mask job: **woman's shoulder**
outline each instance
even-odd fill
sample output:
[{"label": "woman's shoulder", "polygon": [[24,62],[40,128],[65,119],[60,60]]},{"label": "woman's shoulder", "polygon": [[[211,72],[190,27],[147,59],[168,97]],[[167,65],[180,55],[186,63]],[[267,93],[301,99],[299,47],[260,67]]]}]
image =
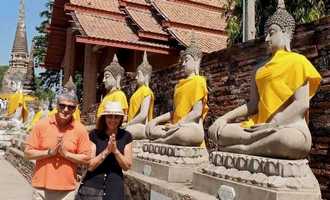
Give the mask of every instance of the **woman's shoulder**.
[{"label": "woman's shoulder", "polygon": [[90,140],[94,141],[101,138],[103,133],[103,131],[96,129],[94,129],[90,131],[89,136]]},{"label": "woman's shoulder", "polygon": [[120,127],[119,132],[120,134],[124,140],[128,143],[132,142],[133,138],[130,132],[129,132],[124,129],[121,129]]}]

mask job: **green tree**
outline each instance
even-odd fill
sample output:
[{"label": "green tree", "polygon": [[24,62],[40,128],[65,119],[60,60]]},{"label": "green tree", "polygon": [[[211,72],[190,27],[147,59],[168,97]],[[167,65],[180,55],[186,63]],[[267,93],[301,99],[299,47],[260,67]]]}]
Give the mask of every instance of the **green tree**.
[{"label": "green tree", "polygon": [[[34,36],[33,40],[35,45],[34,55],[36,66],[39,66],[44,63],[45,56],[47,51],[47,34],[46,29],[49,24],[51,18],[53,5],[53,0],[49,0],[45,5],[45,10],[41,11],[40,16],[43,20],[40,25],[36,27],[37,32],[38,30],[38,35]],[[35,95],[42,99],[46,98],[53,98],[54,94],[53,90],[57,90],[59,87],[61,77],[60,70],[52,70],[46,69],[44,72],[40,73],[36,79],[35,83],[37,88],[36,87]]]},{"label": "green tree", "polygon": [[[326,14],[326,10],[325,6],[328,0],[301,0],[289,1],[285,1],[288,12],[292,14],[295,19],[297,24],[306,23],[316,20],[322,17]],[[227,6],[227,10],[231,15],[228,20],[227,28],[227,32],[229,36],[229,46],[242,41],[242,14],[243,0],[227,0],[228,4]],[[256,36],[259,37],[263,35],[265,30],[264,29],[265,23],[269,16],[270,16],[275,12],[277,5],[277,0],[256,0]],[[230,10],[231,7],[234,7],[234,9]]]},{"label": "green tree", "polygon": [[[36,65],[39,66],[44,63],[45,56],[47,52],[47,34],[46,29],[49,24],[52,14],[53,0],[49,0],[45,5],[45,9],[40,13],[40,17],[44,19],[43,20],[40,25],[36,28],[39,34],[33,38],[35,45],[35,49],[34,54]],[[44,72],[40,73],[36,80],[36,87],[37,85],[36,95],[44,99],[46,95],[48,99],[53,99],[55,95],[53,91],[57,92],[61,88],[60,84],[62,78],[60,70],[56,70],[46,69]],[[80,100],[82,96],[82,81],[83,79],[81,73],[77,72],[74,78],[74,81],[77,86],[78,96]]]}]

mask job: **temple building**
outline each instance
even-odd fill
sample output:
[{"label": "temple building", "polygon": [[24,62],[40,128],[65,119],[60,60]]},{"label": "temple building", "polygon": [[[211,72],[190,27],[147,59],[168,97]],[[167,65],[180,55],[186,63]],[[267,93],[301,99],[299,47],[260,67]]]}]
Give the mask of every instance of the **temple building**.
[{"label": "temple building", "polygon": [[203,52],[207,54],[227,47],[227,36],[225,29],[227,24],[225,15],[226,9],[225,1],[215,0],[54,0],[51,22],[48,28],[48,49],[44,64],[47,69],[64,69],[64,82],[77,71],[83,73],[83,111],[87,112],[89,107],[100,101],[98,85],[102,85],[103,68],[110,63],[116,52],[120,64],[124,67],[127,72],[134,72],[137,66],[142,62],[143,52],[147,52],[148,59],[154,70],[164,69],[177,63],[180,51],[189,45],[193,35]]},{"label": "temple building", "polygon": [[32,52],[33,44],[31,50],[31,55],[29,55],[28,49],[26,29],[25,20],[25,9],[24,0],[20,0],[19,13],[15,37],[12,49],[9,63],[9,67],[4,76],[3,83],[3,91],[9,91],[12,89],[11,82],[13,80],[17,81],[18,80],[22,81],[24,93],[30,93],[33,91],[34,77],[34,65]]}]

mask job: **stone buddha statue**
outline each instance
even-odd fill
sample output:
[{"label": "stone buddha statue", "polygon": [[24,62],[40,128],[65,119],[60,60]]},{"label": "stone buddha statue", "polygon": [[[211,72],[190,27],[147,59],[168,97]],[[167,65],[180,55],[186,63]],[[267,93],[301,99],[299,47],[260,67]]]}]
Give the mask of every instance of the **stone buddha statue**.
[{"label": "stone buddha statue", "polygon": [[102,113],[104,109],[105,105],[108,101],[119,101],[126,115],[128,111],[128,106],[127,99],[125,94],[121,89],[121,80],[124,76],[125,72],[124,68],[119,64],[116,54],[115,53],[113,60],[104,70],[104,75],[103,82],[107,91],[108,91],[107,95],[104,97],[98,108],[97,113],[97,118],[99,117],[100,113]]},{"label": "stone buddha statue", "polygon": [[186,78],[180,80],[175,87],[174,94],[174,100],[173,111],[164,114],[157,117],[149,122],[146,129],[147,137],[155,142],[174,145],[189,146],[199,146],[203,143],[204,139],[203,120],[208,112],[207,101],[207,93],[208,95],[206,80],[205,78],[199,75],[200,64],[202,56],[202,52],[193,39],[189,47],[181,54],[182,66],[186,75]]},{"label": "stone buddha statue", "polygon": [[146,125],[153,117],[154,99],[154,95],[152,91],[149,87],[149,84],[152,72],[152,68],[147,59],[147,55],[145,51],[144,53],[143,60],[141,64],[137,68],[137,73],[136,78],[138,86],[137,90],[134,93],[130,99],[129,106],[128,117],[128,121],[126,125],[126,130],[131,133],[134,139],[146,139],[145,129]]},{"label": "stone buddha statue", "polygon": [[[266,21],[266,41],[272,56],[269,60],[264,63],[253,70],[253,78],[251,83],[250,98],[249,102],[225,114],[216,120],[213,125],[209,128],[209,135],[214,142],[218,145],[218,150],[221,151],[285,159],[302,159],[307,156],[311,148],[311,134],[305,119],[305,115],[309,108],[309,100],[316,92],[320,84],[321,76],[310,62],[303,55],[296,53],[290,51],[290,44],[295,27],[295,20],[286,10],[283,0],[279,0],[277,11]],[[248,117],[248,121],[241,123],[230,123],[233,119],[243,116]]]}]

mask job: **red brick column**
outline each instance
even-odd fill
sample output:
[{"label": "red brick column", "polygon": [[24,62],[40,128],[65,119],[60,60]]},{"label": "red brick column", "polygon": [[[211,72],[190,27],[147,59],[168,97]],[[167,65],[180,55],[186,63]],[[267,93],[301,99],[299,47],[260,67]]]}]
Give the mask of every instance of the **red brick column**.
[{"label": "red brick column", "polygon": [[88,110],[91,106],[92,105],[96,103],[96,94],[97,74],[97,67],[96,60],[97,54],[93,52],[92,47],[91,45],[85,45],[84,69],[83,76],[84,77],[83,84],[83,104],[82,108],[83,112],[88,112]]},{"label": "red brick column", "polygon": [[64,62],[61,64],[63,65],[62,67],[64,70],[64,82],[65,84],[68,80],[71,74],[72,77],[73,75],[74,69],[75,51],[75,43],[73,35],[73,32],[71,27],[70,26],[67,30],[66,39],[66,46],[65,51]]}]

